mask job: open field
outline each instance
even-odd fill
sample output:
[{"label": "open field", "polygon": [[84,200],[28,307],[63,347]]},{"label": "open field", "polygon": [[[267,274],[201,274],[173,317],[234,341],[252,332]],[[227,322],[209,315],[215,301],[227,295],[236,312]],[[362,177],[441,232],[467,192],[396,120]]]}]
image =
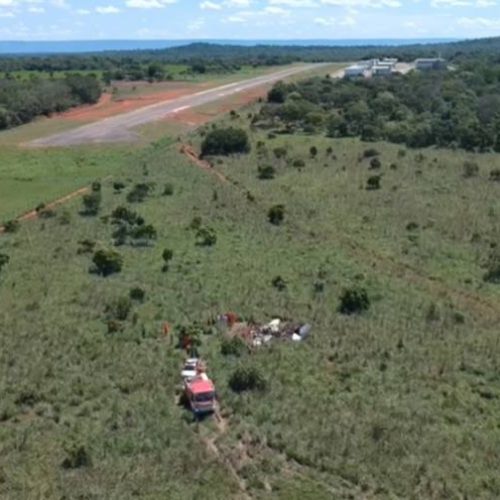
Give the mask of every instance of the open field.
[{"label": "open field", "polygon": [[[17,498],[92,495],[98,498],[291,498],[495,498],[499,496],[500,396],[498,326],[500,313],[498,285],[483,282],[484,264],[498,239],[499,183],[489,180],[490,170],[500,167],[498,156],[429,149],[409,150],[393,145],[301,135],[269,137],[267,133],[249,129],[253,151],[248,155],[214,160],[215,169],[229,179],[226,183],[179,154],[179,144],[156,143],[123,160],[121,173],[103,184],[101,209],[97,217],[80,216],[81,201],[74,200],[52,218],[25,223],[17,233],[0,237],[0,252],[11,256],[0,277],[0,338],[2,342],[0,388],[4,396],[0,402],[0,497]],[[230,310],[261,321],[277,316],[313,323],[311,339],[300,345],[277,343],[252,355],[222,356],[220,334],[204,334],[201,349],[220,393],[222,420],[195,424],[174,401],[182,355],[162,333],[163,322],[188,325]],[[111,248],[113,227],[106,215],[125,204],[157,229],[159,237],[148,246],[116,246],[124,259],[123,272],[105,279],[89,273],[91,254],[80,251],[82,239],[95,243],[97,248]],[[267,382],[266,390],[236,394],[228,386],[229,377],[239,365],[255,367]],[[343,288],[364,286],[372,304],[363,315],[344,316],[337,311]],[[127,297],[132,286],[146,291],[145,302],[133,302],[119,330],[109,334],[109,320],[116,320],[116,301]],[[370,148],[379,151],[381,188],[367,191],[367,179],[373,174],[363,153]],[[127,203],[126,197],[136,183],[151,183],[154,191],[141,203]],[[214,246],[196,246],[195,220],[218,236]],[[285,206],[285,221],[280,227],[269,224],[266,212],[277,203]],[[273,165],[275,179],[259,180],[257,166]],[[247,109],[226,123],[248,128]],[[163,249],[174,250],[168,272],[161,272]],[[464,177],[464,161],[477,162],[476,176]],[[120,194],[112,188],[117,179],[127,185]],[[188,139],[197,148],[202,138],[195,132]],[[279,290],[272,283],[279,275],[286,285]],[[174,188],[171,196],[162,195],[167,182]]]}]

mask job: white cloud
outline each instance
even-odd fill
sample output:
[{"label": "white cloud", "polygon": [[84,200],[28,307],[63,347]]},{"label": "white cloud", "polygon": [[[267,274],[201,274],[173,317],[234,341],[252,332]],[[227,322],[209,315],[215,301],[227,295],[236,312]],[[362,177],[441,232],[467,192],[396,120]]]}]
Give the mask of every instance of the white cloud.
[{"label": "white cloud", "polygon": [[163,8],[169,5],[176,3],[177,0],[126,0],[125,5],[130,8],[150,9],[157,8]]},{"label": "white cloud", "polygon": [[95,11],[100,14],[116,14],[120,12],[120,9],[114,6],[110,6],[100,6],[96,7]]}]

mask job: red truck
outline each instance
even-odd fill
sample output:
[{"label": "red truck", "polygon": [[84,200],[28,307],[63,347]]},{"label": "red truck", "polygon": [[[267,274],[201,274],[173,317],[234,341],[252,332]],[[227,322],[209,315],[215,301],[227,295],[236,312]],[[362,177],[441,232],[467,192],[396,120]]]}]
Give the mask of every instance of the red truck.
[{"label": "red truck", "polygon": [[200,415],[215,412],[216,398],[215,386],[205,373],[203,373],[193,378],[184,380],[184,394],[185,400],[195,415]]}]

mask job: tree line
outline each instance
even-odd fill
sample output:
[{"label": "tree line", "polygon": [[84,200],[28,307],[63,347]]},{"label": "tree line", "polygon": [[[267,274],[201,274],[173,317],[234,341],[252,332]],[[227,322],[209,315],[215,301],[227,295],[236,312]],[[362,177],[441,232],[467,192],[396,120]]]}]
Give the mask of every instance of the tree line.
[{"label": "tree line", "polygon": [[0,129],[4,129],[30,122],[35,118],[42,115],[47,116],[55,112],[61,112],[78,105],[96,103],[101,95],[101,87],[99,82],[95,77],[83,75],[68,75],[64,78],[53,79],[35,78],[20,81],[15,79],[5,78],[0,80]]},{"label": "tree line", "polygon": [[262,126],[271,126],[281,123],[290,131],[297,130],[311,132],[323,129],[330,137],[358,137],[368,141],[383,140],[405,144],[410,147],[425,147],[429,146],[456,147],[477,151],[500,150],[500,62],[476,60],[459,65],[452,71],[412,72],[387,78],[377,78],[357,80],[334,80],[328,77],[317,77],[294,84],[279,83],[269,92],[268,101],[254,120]]},{"label": "tree line", "polygon": [[263,66],[288,64],[294,62],[339,62],[384,57],[396,57],[401,60],[410,61],[420,57],[435,57],[440,55],[451,61],[463,61],[479,55],[495,57],[499,61],[500,37],[449,43],[419,44],[396,46],[374,46],[370,45],[350,47],[341,46],[287,45],[261,45],[251,46],[198,43],[158,50],[112,51],[97,53],[79,54],[0,56],[0,72],[27,71],[87,71],[122,72],[126,73],[154,71],[154,64],[184,64],[194,71],[198,69],[213,70],[230,70],[244,65]]}]

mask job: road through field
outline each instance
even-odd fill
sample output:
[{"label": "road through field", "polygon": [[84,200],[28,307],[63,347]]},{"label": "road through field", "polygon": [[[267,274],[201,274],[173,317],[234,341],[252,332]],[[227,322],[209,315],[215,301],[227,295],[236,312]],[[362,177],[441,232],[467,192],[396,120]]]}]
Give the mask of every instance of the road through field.
[{"label": "road through field", "polygon": [[207,104],[231,95],[265,85],[271,84],[299,73],[317,69],[325,64],[308,64],[283,70],[270,74],[234,83],[228,84],[175,99],[158,103],[89,124],[64,132],[31,141],[28,145],[32,147],[70,146],[79,144],[129,141],[139,138],[138,134],[131,129],[150,122],[155,121],[191,108]]}]

